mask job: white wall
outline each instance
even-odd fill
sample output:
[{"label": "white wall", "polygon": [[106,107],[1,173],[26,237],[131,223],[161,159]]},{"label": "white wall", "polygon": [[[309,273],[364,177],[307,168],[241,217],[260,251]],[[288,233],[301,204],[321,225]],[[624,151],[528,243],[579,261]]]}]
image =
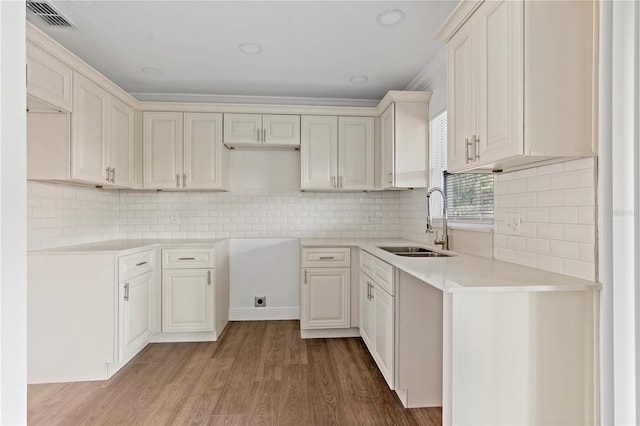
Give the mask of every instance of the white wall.
[{"label": "white wall", "polygon": [[601,30],[600,51],[600,159],[602,164],[599,182],[599,279],[602,283],[601,316],[601,424],[638,424],[640,420],[640,330],[638,323],[640,312],[640,175],[640,70],[640,4],[636,2],[600,2],[600,26]]},{"label": "white wall", "polygon": [[[300,248],[298,239],[232,239],[229,246],[230,260],[230,320],[299,319],[300,311],[299,280],[300,268]],[[255,308],[254,297],[267,297],[267,303],[265,307]]]},{"label": "white wall", "polygon": [[0,424],[26,424],[27,419],[26,396],[26,258],[26,146],[25,39],[25,5],[23,1],[1,1],[0,6]]}]

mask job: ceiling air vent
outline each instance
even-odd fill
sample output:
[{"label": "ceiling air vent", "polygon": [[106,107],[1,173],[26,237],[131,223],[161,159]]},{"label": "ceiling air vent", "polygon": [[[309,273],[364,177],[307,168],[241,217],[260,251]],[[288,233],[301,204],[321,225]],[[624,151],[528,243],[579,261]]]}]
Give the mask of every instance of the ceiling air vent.
[{"label": "ceiling air vent", "polygon": [[43,1],[38,1],[26,0],[26,7],[37,16],[47,23],[48,25],[58,27],[74,27],[67,18],[62,15],[50,5]]}]

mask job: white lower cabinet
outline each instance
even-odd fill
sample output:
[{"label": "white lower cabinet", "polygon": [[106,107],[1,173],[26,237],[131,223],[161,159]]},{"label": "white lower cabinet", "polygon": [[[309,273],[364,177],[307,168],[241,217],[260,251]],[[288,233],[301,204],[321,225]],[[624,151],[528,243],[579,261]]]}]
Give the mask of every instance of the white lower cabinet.
[{"label": "white lower cabinet", "polygon": [[30,254],[28,258],[28,318],[27,323],[28,337],[28,383],[45,383],[102,380],[108,379],[149,343],[151,335],[150,318],[151,288],[153,284],[153,250],[149,249],[127,254],[100,252],[57,252]]},{"label": "white lower cabinet", "polygon": [[163,332],[194,331],[214,331],[214,313],[213,306],[214,298],[212,269],[172,269],[163,271],[163,288],[162,327]]},{"label": "white lower cabinet", "polygon": [[[360,260],[360,333],[379,369],[391,389],[395,389],[395,306],[393,268],[388,264],[361,250]],[[383,274],[372,274],[377,276],[376,280],[366,273],[373,271],[384,271],[391,270],[391,280]]]},{"label": "white lower cabinet", "polygon": [[[179,332],[188,333],[213,332],[213,341],[218,337],[228,322],[228,267],[221,255],[216,255],[213,247],[201,247],[184,247],[166,248],[162,250],[162,333],[173,333]],[[190,337],[186,340],[194,340]]]},{"label": "white lower cabinet", "polygon": [[301,328],[306,329],[346,328],[350,327],[350,268],[308,268],[303,270],[302,303]]},{"label": "white lower cabinet", "polygon": [[123,360],[133,356],[143,348],[149,341],[151,334],[150,309],[150,297],[152,285],[152,272],[147,272],[120,284],[119,311],[119,358]]}]

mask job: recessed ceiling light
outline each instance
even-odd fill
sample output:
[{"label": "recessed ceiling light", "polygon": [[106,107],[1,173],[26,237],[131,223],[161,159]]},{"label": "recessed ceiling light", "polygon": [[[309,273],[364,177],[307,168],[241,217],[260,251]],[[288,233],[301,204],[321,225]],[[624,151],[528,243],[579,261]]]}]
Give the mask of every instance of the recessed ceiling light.
[{"label": "recessed ceiling light", "polygon": [[393,9],[391,10],[386,10],[382,12],[378,15],[376,20],[379,25],[384,26],[393,26],[399,24],[404,20],[405,16],[404,12],[398,9]]},{"label": "recessed ceiling light", "polygon": [[369,79],[367,76],[361,75],[356,75],[358,76],[353,76],[348,80],[353,84],[358,85],[367,83]]},{"label": "recessed ceiling light", "polygon": [[250,55],[256,55],[261,53],[262,52],[262,48],[260,45],[251,43],[243,43],[238,46],[239,50],[244,53]]},{"label": "recessed ceiling light", "polygon": [[144,67],[139,71],[143,74],[152,77],[158,78],[162,77],[166,74],[163,70],[151,67]]}]

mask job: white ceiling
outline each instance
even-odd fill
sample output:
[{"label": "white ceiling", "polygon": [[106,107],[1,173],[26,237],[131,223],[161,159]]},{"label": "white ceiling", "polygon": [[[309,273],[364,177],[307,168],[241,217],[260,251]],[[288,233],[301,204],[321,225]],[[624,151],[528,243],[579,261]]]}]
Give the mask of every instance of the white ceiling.
[{"label": "white ceiling", "polygon": [[[141,100],[193,100],[194,95],[253,97],[288,97],[380,100],[387,90],[404,90],[442,47],[432,36],[456,5],[456,1],[177,1],[49,1],[76,27],[71,29],[50,27],[28,12],[28,20],[109,78],[125,90]],[[377,24],[376,19],[381,12],[392,9],[402,10],[406,16],[400,24],[386,27]],[[262,54],[245,55],[237,48],[242,42],[262,45]],[[146,75],[140,71],[146,66],[165,71],[162,77]],[[352,84],[349,78],[362,75],[369,78],[365,84]]]}]

